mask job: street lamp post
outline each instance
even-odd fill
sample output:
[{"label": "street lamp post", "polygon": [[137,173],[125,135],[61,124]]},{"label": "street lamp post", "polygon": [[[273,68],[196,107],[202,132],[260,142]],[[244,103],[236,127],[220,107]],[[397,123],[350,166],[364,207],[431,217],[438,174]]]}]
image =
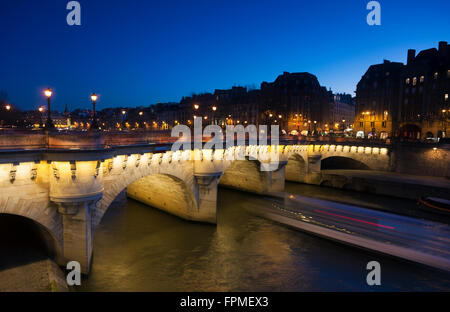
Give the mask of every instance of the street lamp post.
[{"label": "street lamp post", "polygon": [[212,124],[215,124],[215,113],[217,109],[217,107],[215,106],[212,107],[213,113],[212,120]]},{"label": "street lamp post", "polygon": [[122,115],[122,120],[123,128],[126,129],[126,122],[125,117],[126,119],[125,114],[126,116],[126,110],[123,110],[121,111]]},{"label": "street lamp post", "polygon": [[143,128],[144,131],[145,128],[145,123],[143,121],[143,113],[144,115],[143,111],[141,111],[138,113],[139,117],[139,124],[138,128]]},{"label": "street lamp post", "polygon": [[98,96],[94,93],[92,93],[91,96],[91,98],[93,106],[92,119],[91,130],[96,130],[98,129],[98,125],[96,115],[96,102],[98,98]]},{"label": "street lamp post", "polygon": [[49,88],[47,88],[44,92],[44,94],[47,98],[47,116],[46,127],[48,130],[53,129],[55,128],[54,124],[51,118],[51,103],[50,99],[52,95],[53,91]]},{"label": "street lamp post", "polygon": [[[11,110],[11,105],[8,104],[4,106],[5,111],[6,109],[6,111],[8,115]],[[0,123],[1,126],[3,126],[5,122],[5,120],[2,119]],[[6,123],[10,123],[9,122],[10,117],[8,117],[10,116],[6,117],[6,122]]]},{"label": "street lamp post", "polygon": [[39,111],[40,119],[40,128],[43,128],[44,127],[43,118],[43,114],[44,110],[45,110],[43,106],[40,106],[38,110]]}]

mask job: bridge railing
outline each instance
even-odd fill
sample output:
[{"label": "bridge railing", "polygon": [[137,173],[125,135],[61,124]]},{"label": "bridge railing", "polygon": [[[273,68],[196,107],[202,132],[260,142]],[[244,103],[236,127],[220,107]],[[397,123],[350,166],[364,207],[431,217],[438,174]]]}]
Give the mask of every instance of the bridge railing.
[{"label": "bridge railing", "polygon": [[[172,144],[178,139],[171,136],[170,130],[134,131],[55,131],[31,130],[0,130],[0,150],[25,150],[48,149],[101,149],[109,147],[154,144]],[[367,139],[345,138],[280,136],[279,141],[279,145],[292,145],[296,144],[301,145],[316,144],[325,145],[352,145],[368,147],[390,147],[394,145],[410,146],[411,148],[418,147],[428,147],[441,146],[442,144],[418,142],[399,142]],[[211,138],[203,137],[201,141],[206,142]],[[269,136],[266,144],[270,144],[271,141]],[[249,145],[248,137],[244,144]],[[222,148],[226,148],[225,141]],[[238,145],[236,140],[233,145]]]}]

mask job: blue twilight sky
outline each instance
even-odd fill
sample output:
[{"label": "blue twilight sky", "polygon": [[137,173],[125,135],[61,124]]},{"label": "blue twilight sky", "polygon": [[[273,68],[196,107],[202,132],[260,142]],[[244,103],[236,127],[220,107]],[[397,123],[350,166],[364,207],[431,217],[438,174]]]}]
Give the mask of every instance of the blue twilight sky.
[{"label": "blue twilight sky", "polygon": [[368,0],[317,0],[313,1],[257,0],[80,0],[82,26],[68,26],[66,22],[68,0],[0,0],[0,90],[8,93],[10,101],[23,109],[33,109],[46,103],[41,91],[48,86],[54,89],[53,108],[63,110],[66,102],[71,110],[77,107],[90,107],[89,94],[94,91],[100,95],[99,108],[118,106],[146,106],[157,102],[178,101],[185,95],[238,85],[254,85],[258,87],[262,81],[273,81],[282,71],[297,72],[307,71],[316,75],[322,85],[337,92],[353,93],[360,78],[371,64],[379,63],[386,59],[405,62],[408,47],[420,50],[437,46],[439,41],[450,41],[450,0],[381,0],[381,26],[368,26],[366,20]]}]

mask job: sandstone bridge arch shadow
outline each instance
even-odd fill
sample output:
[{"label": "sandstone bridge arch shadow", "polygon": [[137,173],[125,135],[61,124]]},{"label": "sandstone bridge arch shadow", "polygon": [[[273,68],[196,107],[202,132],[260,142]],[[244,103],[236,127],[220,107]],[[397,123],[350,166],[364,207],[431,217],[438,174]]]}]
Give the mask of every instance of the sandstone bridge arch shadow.
[{"label": "sandstone bridge arch shadow", "polygon": [[287,181],[298,182],[302,183],[305,182],[306,170],[306,163],[304,159],[301,155],[297,154],[292,154],[288,159],[288,161],[286,167],[286,179]]},{"label": "sandstone bridge arch shadow", "polygon": [[232,162],[225,169],[219,181],[219,185],[224,187],[236,189],[241,191],[259,194],[268,194],[272,192],[279,192],[284,191],[285,181],[285,172],[286,168],[285,163],[280,162],[276,170],[268,171],[261,170],[261,162],[257,160],[251,159],[247,156],[242,160],[236,160]]},{"label": "sandstone bridge arch shadow", "polygon": [[355,190],[365,190],[358,182],[354,182],[351,178],[346,177],[345,175],[335,174],[337,172],[335,170],[373,170],[368,165],[363,162],[359,160],[347,157],[333,156],[322,159],[320,164],[321,168],[321,174],[320,185],[327,187],[335,187],[344,189]]},{"label": "sandstone bridge arch shadow", "polygon": [[60,243],[51,230],[33,219],[20,215],[5,213],[0,213],[0,270],[3,270],[50,258],[61,265],[65,264]]},{"label": "sandstone bridge arch shadow", "polygon": [[193,189],[183,180],[175,176],[168,174],[152,174],[135,181],[127,187],[127,196],[133,199],[155,208],[168,212],[181,218],[194,221],[197,219],[198,207],[195,192],[195,188]]},{"label": "sandstone bridge arch shadow", "polygon": [[367,165],[361,161],[352,158],[339,156],[331,156],[321,160],[321,170],[340,170],[338,169],[345,170],[343,169],[352,170],[371,170],[371,168]]},{"label": "sandstone bridge arch shadow", "polygon": [[196,196],[198,192],[195,183],[191,183],[173,175],[165,173],[152,173],[134,180],[122,179],[120,183],[120,187],[111,187],[105,186],[105,188],[102,200],[97,205],[98,215],[94,223],[96,228],[104,215],[117,197],[125,190],[126,196],[152,207],[169,213],[185,219],[194,221],[197,219],[198,207]]}]

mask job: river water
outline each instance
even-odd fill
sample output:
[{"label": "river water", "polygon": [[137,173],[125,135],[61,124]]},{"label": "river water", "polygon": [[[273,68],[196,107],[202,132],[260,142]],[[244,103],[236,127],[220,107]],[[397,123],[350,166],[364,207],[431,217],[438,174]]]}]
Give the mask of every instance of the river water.
[{"label": "river water", "polygon": [[[450,291],[450,275],[422,266],[340,244],[304,233],[256,216],[246,211],[246,207],[258,200],[258,196],[220,187],[218,194],[218,226],[188,222],[125,197],[123,192],[108,210],[95,234],[93,263],[91,273],[76,290],[87,291],[371,291]],[[286,192],[330,200],[334,200],[384,210],[395,210],[401,213],[415,214],[416,204],[412,201],[293,183],[286,183]],[[366,264],[373,259],[381,263],[381,286],[368,286],[366,282]]]}]

